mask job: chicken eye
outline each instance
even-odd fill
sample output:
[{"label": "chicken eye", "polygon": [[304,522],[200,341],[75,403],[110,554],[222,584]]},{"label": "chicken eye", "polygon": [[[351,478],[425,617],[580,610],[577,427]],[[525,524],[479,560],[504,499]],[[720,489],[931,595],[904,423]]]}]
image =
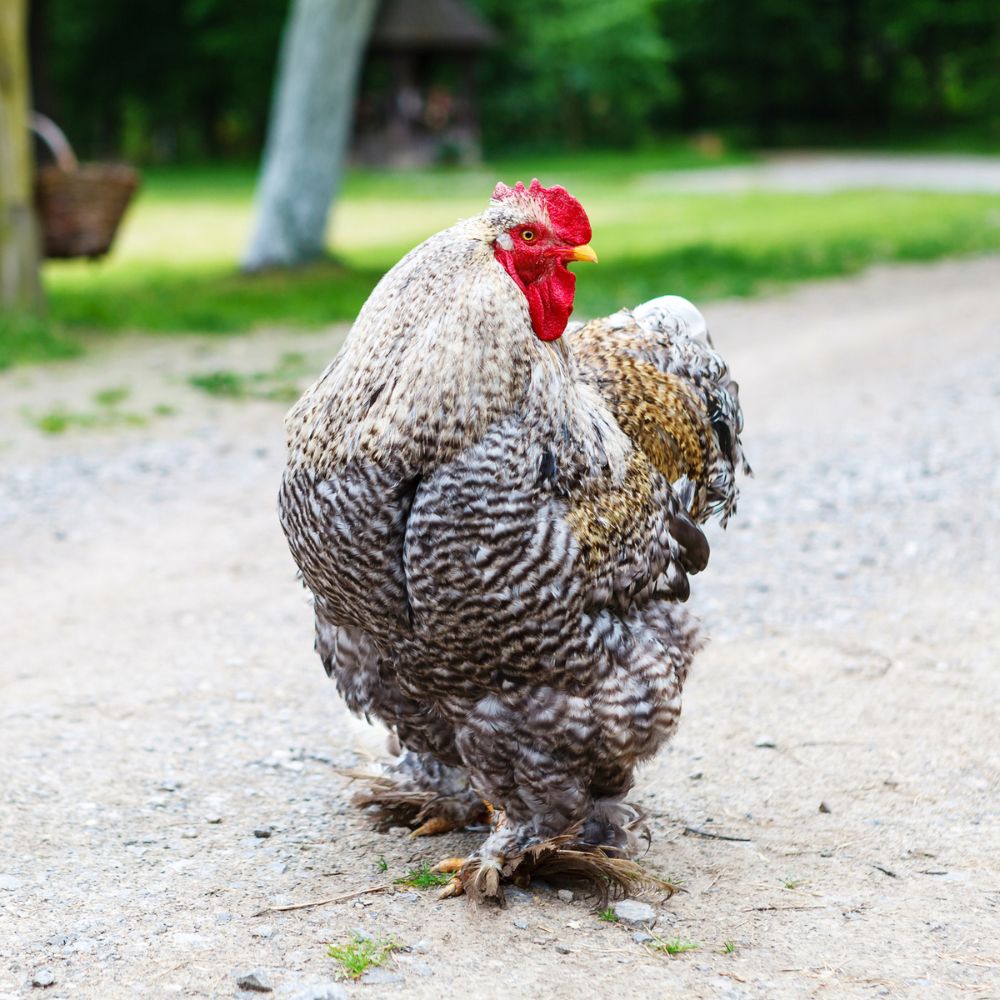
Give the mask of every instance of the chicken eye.
[{"label": "chicken eye", "polygon": [[535,234],[531,229],[527,229],[521,232],[521,237],[526,243],[531,241],[535,239]]}]

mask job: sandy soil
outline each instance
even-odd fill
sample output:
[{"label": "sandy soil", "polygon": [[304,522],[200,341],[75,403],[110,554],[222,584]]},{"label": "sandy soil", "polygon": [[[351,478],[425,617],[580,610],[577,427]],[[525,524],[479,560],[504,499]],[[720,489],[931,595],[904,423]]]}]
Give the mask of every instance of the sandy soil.
[{"label": "sandy soil", "polygon": [[[352,789],[337,768],[365,766],[382,753],[382,735],[346,714],[311,650],[310,612],[277,525],[273,502],[282,463],[281,403],[219,401],[186,385],[190,373],[222,368],[259,373],[293,350],[315,371],[337,347],[342,329],[315,336],[271,333],[235,340],[124,340],[104,345],[79,362],[0,375],[0,998],[39,994],[66,997],[236,996],[238,976],[254,969],[279,998],[338,996],[326,947],[359,929],[405,946],[387,966],[389,983],[346,986],[347,995],[452,998],[484,991],[514,998],[1000,997],[1000,737],[998,509],[1000,454],[1000,258],[873,271],[861,278],[806,286],[775,300],[713,304],[705,312],[744,389],[748,451],[757,471],[731,530],[715,533],[713,561],[691,598],[712,638],[689,683],[682,727],[671,747],[642,772],[634,796],[652,818],[651,870],[683,880],[686,892],[654,904],[657,936],[699,945],[672,958],[634,940],[636,928],[599,921],[581,899],[567,902],[543,887],[496,913],[416,892],[378,891],[336,904],[258,915],[267,908],[385,885],[413,865],[472,847],[469,834],[422,842],[372,833],[348,803]],[[118,408],[148,417],[146,425],[42,435],[28,419],[59,403],[71,412],[98,413],[93,393],[125,385],[132,393]],[[164,402],[177,413],[151,415]]]}]

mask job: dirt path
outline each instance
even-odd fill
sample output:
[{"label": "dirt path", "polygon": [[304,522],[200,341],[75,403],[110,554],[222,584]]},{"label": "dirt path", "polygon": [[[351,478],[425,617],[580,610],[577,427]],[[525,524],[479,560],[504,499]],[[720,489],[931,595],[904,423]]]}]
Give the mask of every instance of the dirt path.
[{"label": "dirt path", "polygon": [[[347,995],[449,999],[483,991],[516,998],[1000,997],[1000,893],[997,494],[1000,463],[1000,258],[874,271],[858,279],[814,285],[768,301],[717,304],[705,311],[744,388],[748,450],[757,472],[730,532],[715,534],[713,563],[692,597],[713,638],[690,681],[681,731],[669,750],[642,772],[635,796],[652,818],[651,869],[685,880],[686,892],[655,905],[657,935],[699,945],[671,958],[632,940],[637,930],[599,921],[584,904],[541,891],[517,898],[506,911],[473,913],[462,901],[437,902],[429,894],[376,892],[344,903],[256,916],[264,908],[382,885],[414,865],[473,845],[471,837],[422,842],[372,833],[348,804],[351,789],[335,768],[363,766],[383,749],[380,734],[347,715],[311,652],[310,613],[273,514],[282,455],[280,403],[218,401],[186,385],[195,370],[270,371],[291,350],[315,371],[335,348],[341,333],[225,340],[145,340],[104,346],[82,362],[0,375],[0,998],[42,993],[28,984],[53,978],[47,997],[234,996],[239,975],[255,969],[280,998],[338,996],[326,945],[360,929],[407,946],[387,967],[390,984],[346,986]],[[146,425],[43,436],[27,420],[56,405],[97,419],[110,408],[142,415]],[[129,386],[126,401],[94,403],[97,391]],[[743,839],[708,839],[685,828]]]},{"label": "dirt path", "polygon": [[979,193],[1000,193],[1000,156],[953,154],[822,153],[811,152],[770,154],[755,164],[699,170],[671,171],[651,175],[643,182],[652,190],[729,193],[756,190],[815,193],[826,193],[840,190],[881,188],[902,190]]}]

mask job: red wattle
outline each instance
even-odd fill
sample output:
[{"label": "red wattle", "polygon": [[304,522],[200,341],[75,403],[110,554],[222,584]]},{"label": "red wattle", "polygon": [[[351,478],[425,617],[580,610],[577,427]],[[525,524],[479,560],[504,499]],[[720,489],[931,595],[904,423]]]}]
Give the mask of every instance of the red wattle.
[{"label": "red wattle", "polygon": [[542,341],[552,341],[558,339],[564,332],[573,308],[576,278],[561,261],[556,262],[535,281],[526,283],[516,269],[513,252],[502,249],[498,244],[493,252],[495,256],[526,297],[533,330]]}]

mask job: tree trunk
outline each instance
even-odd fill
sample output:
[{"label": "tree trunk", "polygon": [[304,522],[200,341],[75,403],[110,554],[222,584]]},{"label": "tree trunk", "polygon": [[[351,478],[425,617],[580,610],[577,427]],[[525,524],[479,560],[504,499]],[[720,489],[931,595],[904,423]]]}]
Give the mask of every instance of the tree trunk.
[{"label": "tree trunk", "polygon": [[38,244],[32,196],[32,150],[27,124],[29,97],[27,63],[26,0],[0,0],[0,309],[41,309],[43,302],[38,270]]},{"label": "tree trunk", "polygon": [[297,265],[320,257],[324,252],[328,214],[340,184],[353,115],[357,81],[362,57],[378,0],[293,0],[282,44],[261,175],[258,185],[255,228],[242,264],[246,270]]}]

